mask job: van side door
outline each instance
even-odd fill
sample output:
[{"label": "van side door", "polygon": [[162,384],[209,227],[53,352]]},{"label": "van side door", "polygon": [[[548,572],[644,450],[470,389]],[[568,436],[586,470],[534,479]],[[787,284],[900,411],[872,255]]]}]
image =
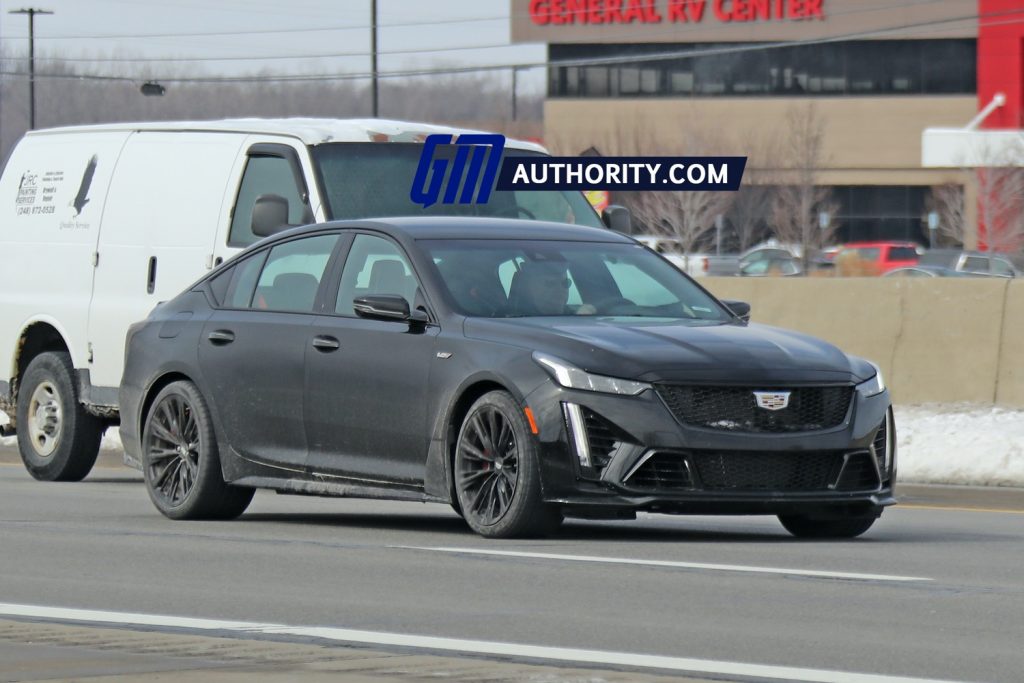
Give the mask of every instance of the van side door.
[{"label": "van side door", "polygon": [[141,131],[130,135],[118,161],[104,207],[89,313],[88,334],[91,348],[90,379],[94,387],[117,390],[123,369],[125,333],[131,323],[144,319],[157,303],[171,298],[207,272],[224,199],[224,187],[245,136],[239,133]]}]

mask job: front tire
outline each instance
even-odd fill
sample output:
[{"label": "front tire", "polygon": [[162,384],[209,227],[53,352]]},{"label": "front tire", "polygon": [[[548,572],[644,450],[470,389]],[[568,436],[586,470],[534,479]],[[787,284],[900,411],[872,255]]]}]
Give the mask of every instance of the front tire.
[{"label": "front tire", "polygon": [[799,538],[820,539],[845,539],[854,538],[863,534],[874,524],[878,516],[874,515],[833,519],[816,518],[802,515],[779,515],[779,520],[782,526],[794,536]]},{"label": "front tire", "polygon": [[520,407],[511,395],[504,391],[492,391],[479,398],[471,407],[460,429],[454,460],[455,487],[461,512],[468,525],[477,533],[487,538],[506,538],[545,535],[554,531],[562,521],[560,510],[543,502],[540,473],[539,448]]},{"label": "front tire", "polygon": [[103,422],[88,413],[80,402],[71,356],[65,352],[46,352],[38,355],[30,362],[21,378],[17,404],[18,445],[23,462],[28,471],[35,479],[45,481],[80,481],[90,472],[98,456],[103,430]]},{"label": "front tire", "polygon": [[147,490],[152,501],[162,514],[175,520],[209,519],[232,519],[242,514],[253,498],[254,489],[232,486],[224,482],[220,465],[218,449],[209,409],[197,387],[189,381],[178,381],[170,384],[159,392],[153,402],[145,421],[142,444],[143,471]]}]

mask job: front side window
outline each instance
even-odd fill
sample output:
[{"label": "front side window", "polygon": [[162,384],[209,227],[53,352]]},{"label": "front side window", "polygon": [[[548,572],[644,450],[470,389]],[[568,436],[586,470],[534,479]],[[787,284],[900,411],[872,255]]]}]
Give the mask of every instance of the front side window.
[{"label": "front side window", "polygon": [[359,297],[377,295],[401,295],[413,310],[418,284],[407,259],[398,246],[386,239],[370,235],[360,234],[354,240],[342,273],[336,305],[336,312],[342,315],[355,316],[353,301]]},{"label": "front side window", "polygon": [[253,234],[251,227],[253,210],[256,200],[260,195],[273,194],[283,197],[288,201],[288,224],[299,225],[304,222],[306,208],[290,162],[283,157],[269,156],[251,156],[247,161],[233,212],[228,244],[237,247],[249,246],[261,238]]},{"label": "front side window", "polygon": [[716,301],[670,264],[637,244],[509,240],[425,240],[420,243],[428,253],[458,310],[466,315],[488,317],[559,316],[617,316],[689,320],[711,322],[728,322],[731,318]]},{"label": "front side window", "polygon": [[322,235],[285,242],[271,249],[259,277],[252,300],[252,308],[292,312],[313,312],[317,292],[331,255],[339,239],[339,235]]}]

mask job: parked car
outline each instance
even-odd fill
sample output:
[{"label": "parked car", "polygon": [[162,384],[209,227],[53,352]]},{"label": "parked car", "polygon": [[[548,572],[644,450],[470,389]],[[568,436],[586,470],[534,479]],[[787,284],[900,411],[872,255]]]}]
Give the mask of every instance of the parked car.
[{"label": "parked car", "polygon": [[738,275],[759,277],[775,275],[786,276],[802,275],[803,271],[799,258],[787,249],[775,247],[764,247],[751,250],[740,257],[738,265]]},{"label": "parked car", "polygon": [[[286,226],[330,219],[402,215],[489,214],[601,226],[601,220],[579,192],[494,192],[486,205],[435,204],[427,210],[411,201],[410,194],[425,136],[434,133],[460,135],[469,131],[417,123],[381,120],[240,119],[220,121],[114,124],[31,131],[15,146],[0,179],[0,202],[9,207],[0,230],[0,311],[0,406],[11,418],[0,434],[17,433],[21,457],[32,476],[45,480],[78,480],[86,475],[95,461],[103,429],[119,419],[118,387],[122,374],[127,326],[240,249]],[[508,140],[505,147],[519,154],[544,154],[534,143]]]},{"label": "parked car", "polygon": [[958,271],[940,266],[920,265],[910,267],[896,268],[884,274],[884,277],[968,277],[975,276],[977,274]]},{"label": "parked car", "polygon": [[644,245],[661,255],[688,274],[694,277],[733,275],[737,269],[738,257],[734,254],[719,255],[695,252],[687,254],[683,248],[680,240],[671,237],[650,235],[636,235],[635,238]]},{"label": "parked car", "polygon": [[891,270],[915,265],[919,260],[917,245],[912,242],[876,241],[847,243],[835,257],[836,267],[839,275],[882,275]]},{"label": "parked car", "polygon": [[621,519],[642,511],[669,513],[774,514],[797,537],[852,537],[865,532],[893,499],[895,434],[888,392],[877,367],[807,335],[747,323],[748,304],[719,301],[672,265],[626,236],[605,229],[504,219],[406,218],[306,226],[263,240],[156,309],[128,332],[120,433],[126,452],[141,460],[148,492],[160,512],[173,519],[232,518],[244,512],[256,487],[297,494],[353,496],[450,503],[477,534],[492,537],[544,534],[566,516]]},{"label": "parked car", "polygon": [[960,272],[1001,277],[1013,278],[1020,274],[1008,258],[990,253],[952,249],[934,249],[928,251],[922,256],[920,261],[921,265],[937,266]]}]

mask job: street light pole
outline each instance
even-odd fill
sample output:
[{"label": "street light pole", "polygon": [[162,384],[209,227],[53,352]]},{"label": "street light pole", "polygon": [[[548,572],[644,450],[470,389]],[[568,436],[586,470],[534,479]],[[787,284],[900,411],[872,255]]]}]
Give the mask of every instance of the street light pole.
[{"label": "street light pole", "polygon": [[379,114],[378,70],[378,64],[377,33],[378,29],[377,22],[377,0],[371,0],[371,62],[372,84],[372,115],[375,119]]},{"label": "street light pole", "polygon": [[11,10],[9,14],[24,14],[28,16],[29,24],[29,88],[30,92],[29,111],[29,130],[35,129],[35,79],[34,56],[34,17],[37,15],[53,15],[52,11],[34,8],[23,8],[16,10]]}]

